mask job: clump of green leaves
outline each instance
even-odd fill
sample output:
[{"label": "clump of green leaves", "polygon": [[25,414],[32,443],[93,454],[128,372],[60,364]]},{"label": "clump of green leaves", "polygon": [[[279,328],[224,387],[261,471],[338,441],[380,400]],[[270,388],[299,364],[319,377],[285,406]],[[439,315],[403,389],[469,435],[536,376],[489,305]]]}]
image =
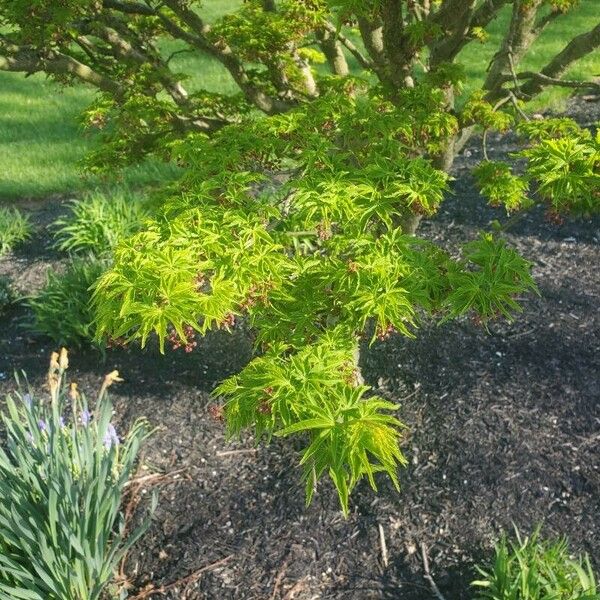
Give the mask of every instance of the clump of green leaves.
[{"label": "clump of green leaves", "polygon": [[141,228],[145,219],[149,216],[149,211],[141,196],[124,189],[118,189],[108,193],[98,190],[87,194],[81,199],[72,201],[70,205],[70,213],[54,223],[56,243],[57,247],[62,250],[80,254],[86,253],[101,256],[109,254],[122,239],[133,234]]},{"label": "clump of green leaves", "polygon": [[317,481],[324,473],[328,474],[338,490],[343,511],[347,515],[349,508],[349,495],[361,478],[366,477],[373,489],[377,489],[374,473],[386,472],[398,488],[397,465],[407,463],[397,444],[397,431],[402,425],[394,415],[398,406],[376,396],[366,394],[370,388],[359,383],[353,356],[355,350],[349,342],[349,337],[339,330],[334,330],[315,344],[306,346],[296,353],[284,345],[273,346],[266,354],[253,360],[243,372],[224,381],[215,392],[227,398],[225,413],[231,435],[237,435],[243,428],[254,427],[257,438],[302,434],[307,442],[300,463],[303,467],[307,504],[311,502]]},{"label": "clump of green leaves", "polygon": [[46,285],[38,294],[28,300],[28,304],[33,311],[34,319],[31,326],[34,331],[49,337],[55,342],[62,345],[75,346],[93,342],[95,333],[94,314],[90,305],[93,286],[106,268],[106,263],[96,259],[73,259],[63,273],[48,271]]},{"label": "clump of green leaves", "polygon": [[5,276],[0,276],[0,317],[15,301],[16,297],[15,292],[12,286],[9,278]]},{"label": "clump of green leaves", "polygon": [[473,170],[473,174],[480,189],[482,195],[487,198],[491,206],[504,206],[508,214],[509,213],[523,208],[531,203],[527,195],[528,189],[528,183],[524,178],[513,174],[511,168],[507,163],[500,161],[488,161],[483,161]]},{"label": "clump of green leaves", "polygon": [[520,155],[528,160],[526,177],[536,183],[538,196],[550,205],[553,211],[558,213],[569,212],[577,214],[590,215],[598,211],[600,204],[600,130],[593,136],[587,131],[582,130],[579,134],[570,134],[559,137],[545,137],[531,147],[521,152]]},{"label": "clump of green leaves", "polygon": [[477,569],[482,578],[473,582],[474,586],[478,588],[477,598],[488,600],[599,600],[600,594],[588,555],[573,559],[570,554],[567,539],[551,540],[542,540],[539,526],[531,536],[523,537],[515,528],[515,538],[510,540],[504,535],[495,547],[495,557],[493,563]]},{"label": "clump of green leaves", "polygon": [[503,132],[507,131],[513,123],[514,119],[511,115],[501,111],[496,110],[494,106],[485,100],[485,93],[482,91],[476,91],[471,94],[465,103],[460,115],[462,123],[467,126],[473,125],[477,125],[487,130],[493,130]]},{"label": "clump of green leaves", "polygon": [[0,257],[12,250],[18,244],[24,241],[30,237],[32,229],[30,219],[15,207],[0,207]]},{"label": "clump of green leaves", "polygon": [[32,392],[19,386],[19,393],[6,399],[7,411],[2,416],[7,441],[0,450],[0,600],[99,600],[123,556],[147,529],[148,521],[132,532],[127,532],[120,506],[125,486],[133,471],[139,447],[149,433],[145,422],[137,421],[127,434],[119,437],[112,422],[112,407],[106,393],[109,386],[119,379],[116,371],[107,376],[94,403],[90,406],[74,384],[67,388],[65,380],[67,358],[65,350],[53,354],[48,375],[50,398],[36,398]]},{"label": "clump of green leaves", "polygon": [[[254,331],[260,357],[216,390],[224,398],[227,422],[232,435],[249,426],[261,437],[296,435],[307,443],[301,459],[309,502],[319,477],[330,476],[345,513],[349,511],[349,493],[363,477],[375,488],[378,471],[386,474],[398,485],[396,469],[405,462],[398,443],[402,428],[394,405],[374,396],[359,378],[357,356],[359,343],[370,332],[370,343],[397,333],[411,337],[424,315],[441,320],[472,312],[482,320],[511,315],[518,307],[516,295],[533,287],[528,264],[502,241],[486,235],[466,246],[461,259],[430,242],[415,239],[404,225],[406,217],[435,214],[447,189],[449,176],[423,156],[414,156],[416,147],[438,149],[440,140],[456,129],[456,118],[443,110],[443,96],[434,90],[405,90],[403,103],[395,106],[377,93],[363,94],[360,82],[353,82],[354,94],[340,94],[338,88],[299,110],[224,129],[210,139],[193,136],[173,149],[190,170],[147,228],[118,246],[112,267],[100,278],[93,295],[98,335],[147,342],[154,333],[162,347],[175,336],[187,345],[189,332],[231,328],[242,317]],[[285,166],[291,174],[283,184],[272,185],[267,170]]]}]

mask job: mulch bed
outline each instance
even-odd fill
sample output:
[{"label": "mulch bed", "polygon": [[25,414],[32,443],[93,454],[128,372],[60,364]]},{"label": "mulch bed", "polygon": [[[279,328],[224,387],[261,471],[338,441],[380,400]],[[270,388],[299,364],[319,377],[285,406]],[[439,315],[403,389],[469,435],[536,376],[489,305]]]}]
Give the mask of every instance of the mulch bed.
[{"label": "mulch bed", "polygon": [[[573,220],[557,226],[546,221],[542,211],[534,211],[510,228],[507,238],[531,261],[541,295],[523,297],[524,312],[512,323],[494,322],[487,332],[467,319],[440,326],[425,324],[414,341],[398,337],[376,344],[365,354],[364,377],[383,395],[402,404],[399,414],[408,427],[403,444],[411,465],[400,472],[402,489],[399,494],[382,478],[378,496],[362,484],[353,496],[350,518],[342,518],[331,484],[322,482],[312,505],[306,509],[297,466],[297,446],[279,442],[255,450],[251,437],[227,442],[222,424],[211,415],[211,391],[222,378],[240,369],[251,357],[251,346],[243,333],[208,335],[191,356],[179,351],[162,356],[155,350],[113,350],[104,358],[92,350],[72,350],[70,375],[90,396],[106,373],[116,367],[127,380],[112,389],[121,426],[145,415],[158,430],[145,448],[144,463],[150,472],[177,473],[141,490],[142,506],[152,487],[160,491],[160,502],[150,531],[128,558],[127,573],[138,591],[150,582],[158,587],[187,577],[187,581],[151,598],[269,600],[430,598],[434,595],[424,575],[422,544],[427,548],[432,576],[447,600],[473,597],[469,588],[474,565],[490,555],[492,544],[502,529],[510,530],[513,523],[525,532],[541,521],[547,536],[568,534],[574,549],[587,552],[600,568],[600,401],[599,220]],[[500,211],[489,208],[475,192],[468,168],[482,151],[476,139],[456,164],[454,192],[436,218],[423,224],[422,234],[452,248],[473,237],[492,220],[505,218]],[[24,369],[36,387],[41,385],[52,344],[29,334],[21,327],[28,314],[19,307],[0,319],[0,392],[13,389],[12,371]],[[61,199],[26,207],[40,226],[36,240],[0,262],[0,274],[10,274],[20,289],[29,293],[41,285],[46,268],[55,268],[62,258],[50,249],[46,224],[65,208]],[[491,157],[515,150],[515,139],[509,136],[489,139]],[[599,105],[580,103],[570,109],[580,120],[590,122],[600,114]],[[383,561],[381,535],[387,544],[387,566]]]}]

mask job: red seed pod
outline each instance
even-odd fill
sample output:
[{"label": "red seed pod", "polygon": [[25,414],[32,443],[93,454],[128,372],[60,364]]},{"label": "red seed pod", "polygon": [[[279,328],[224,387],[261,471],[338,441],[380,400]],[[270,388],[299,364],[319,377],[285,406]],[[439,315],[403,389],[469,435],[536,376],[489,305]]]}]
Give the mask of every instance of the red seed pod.
[{"label": "red seed pod", "polygon": [[545,217],[547,221],[554,225],[558,226],[564,224],[564,219],[560,213],[555,209],[552,208],[547,211]]},{"label": "red seed pod", "polygon": [[224,414],[223,407],[219,405],[215,404],[211,404],[208,408],[209,415],[215,420],[219,421],[223,421],[224,419]]},{"label": "red seed pod", "polygon": [[258,408],[258,412],[261,414],[266,415],[271,414],[272,410],[269,400],[266,399],[262,399],[260,403]]}]

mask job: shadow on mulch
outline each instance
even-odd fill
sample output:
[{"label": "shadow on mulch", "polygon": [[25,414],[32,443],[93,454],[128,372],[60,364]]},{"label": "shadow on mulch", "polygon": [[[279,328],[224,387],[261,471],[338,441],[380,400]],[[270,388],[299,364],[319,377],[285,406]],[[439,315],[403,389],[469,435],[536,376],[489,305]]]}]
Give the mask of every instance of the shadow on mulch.
[{"label": "shadow on mulch", "polygon": [[[343,519],[330,483],[322,482],[312,506],[305,508],[297,453],[300,441],[255,448],[249,435],[236,441],[226,441],[222,423],[211,417],[211,391],[222,378],[239,370],[251,357],[251,345],[243,333],[208,335],[192,355],[172,351],[162,357],[155,349],[110,351],[105,358],[90,350],[72,350],[70,376],[91,394],[106,372],[118,367],[126,381],[112,390],[122,427],[143,415],[159,428],[145,450],[144,463],[152,470],[184,472],[160,485],[160,502],[149,533],[130,555],[126,569],[136,586],[168,584],[226,557],[227,561],[207,571],[186,589],[176,588],[163,597],[171,599],[294,600],[325,599],[348,600],[391,599],[424,600],[434,597],[424,576],[420,545],[427,545],[433,578],[448,600],[474,597],[469,587],[474,565],[489,556],[500,529],[511,529],[513,523],[526,532],[542,521],[546,535],[568,534],[576,551],[587,551],[600,568],[600,315],[598,308],[599,221],[573,221],[557,227],[545,222],[542,212],[533,212],[508,232],[508,238],[531,262],[542,295],[522,298],[524,310],[513,323],[497,322],[486,332],[466,319],[440,327],[424,323],[416,340],[394,337],[367,350],[363,363],[365,376],[379,393],[402,404],[398,414],[408,426],[403,443],[410,465],[400,473],[402,488],[399,494],[382,478],[378,496],[362,483],[353,495],[351,516]],[[455,248],[493,220],[503,218],[500,212],[485,206],[461,171],[467,159],[460,159],[454,191],[437,218],[423,225],[423,235]],[[42,385],[51,343],[28,335],[18,324],[27,315],[19,308],[0,320],[0,392],[13,388],[10,378],[13,369],[25,369],[36,387]],[[54,266],[54,257],[35,251],[29,259],[25,246],[18,255],[0,260],[0,273],[12,274],[24,288],[38,285],[40,269]],[[379,530],[381,524],[389,552],[389,566],[383,566]]]}]

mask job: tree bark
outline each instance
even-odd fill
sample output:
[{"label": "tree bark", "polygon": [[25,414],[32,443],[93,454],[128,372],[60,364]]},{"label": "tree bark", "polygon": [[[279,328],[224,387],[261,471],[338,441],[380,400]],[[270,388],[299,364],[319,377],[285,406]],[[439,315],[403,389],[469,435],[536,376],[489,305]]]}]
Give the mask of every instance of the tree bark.
[{"label": "tree bark", "polygon": [[[600,23],[591,30],[576,37],[567,44],[563,50],[554,57],[540,72],[541,75],[552,79],[560,79],[574,62],[578,60],[600,47]],[[545,86],[542,80],[531,79],[519,89],[526,97],[532,97],[540,93]]]},{"label": "tree bark", "polygon": [[487,100],[496,100],[502,96],[502,86],[505,80],[504,76],[507,72],[511,75],[522,58],[540,32],[536,27],[536,17],[543,0],[514,0],[511,20],[508,32],[505,36],[500,49],[492,60],[483,88],[488,91]]},{"label": "tree bark", "polygon": [[54,51],[49,52],[46,56],[41,57],[31,50],[23,48],[17,48],[15,52],[5,55],[0,55],[0,70],[30,73],[43,72],[59,75],[71,75],[86,83],[94,86],[119,98],[125,93],[123,86],[109,78],[95,71],[86,65],[67,55]]},{"label": "tree bark", "polygon": [[347,76],[349,73],[349,69],[348,64],[340,43],[335,37],[335,34],[329,31],[323,29],[317,31],[316,34],[320,47],[326,58],[331,71],[335,74],[341,76]]}]

